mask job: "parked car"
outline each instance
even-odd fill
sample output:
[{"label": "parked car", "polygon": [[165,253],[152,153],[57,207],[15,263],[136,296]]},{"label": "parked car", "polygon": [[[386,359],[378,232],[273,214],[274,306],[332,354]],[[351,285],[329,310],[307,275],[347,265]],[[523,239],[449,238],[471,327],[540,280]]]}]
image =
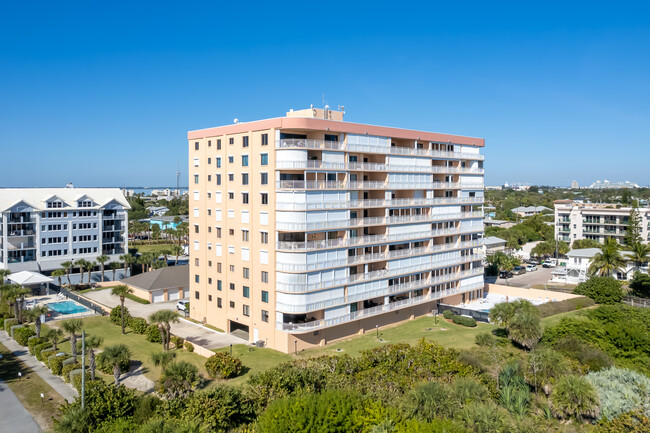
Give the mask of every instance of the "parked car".
[{"label": "parked car", "polygon": [[555,259],[551,259],[544,261],[544,262],[542,266],[545,268],[551,268],[556,267],[557,263],[557,260]]},{"label": "parked car", "polygon": [[515,266],[512,271],[513,275],[521,275],[526,273],[526,268],[522,266]]},{"label": "parked car", "polygon": [[526,272],[531,272],[536,271],[538,270],[537,266],[536,266],[532,264],[528,264],[530,265],[526,266]]},{"label": "parked car", "polygon": [[513,273],[509,271],[500,271],[498,277],[502,279],[504,279],[511,278],[513,275]]},{"label": "parked car", "polygon": [[530,259],[529,264],[534,265],[538,265],[540,264],[538,260],[531,260]]},{"label": "parked car", "polygon": [[176,309],[180,311],[187,312],[188,312],[189,305],[189,301],[187,300],[179,300],[176,305]]}]

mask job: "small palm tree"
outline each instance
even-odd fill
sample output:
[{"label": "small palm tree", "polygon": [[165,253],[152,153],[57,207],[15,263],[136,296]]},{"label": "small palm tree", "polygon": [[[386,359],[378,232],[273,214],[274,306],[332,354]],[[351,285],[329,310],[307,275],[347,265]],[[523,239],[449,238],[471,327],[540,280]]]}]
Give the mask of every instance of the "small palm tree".
[{"label": "small palm tree", "polygon": [[87,261],[85,265],[86,270],[88,273],[88,284],[90,285],[91,281],[91,277],[92,271],[96,266],[97,264],[98,263],[94,261],[90,262]]},{"label": "small palm tree", "polygon": [[110,264],[109,262],[109,267],[112,271],[112,280],[115,281],[116,279],[116,271],[122,267],[122,266],[120,263],[116,262],[111,262]]},{"label": "small palm tree", "polygon": [[60,418],[54,421],[54,431],[57,433],[84,433],[88,431],[88,425],[90,417],[90,414],[88,410],[83,408],[80,406],[70,406],[63,414]]},{"label": "small palm tree", "polygon": [[179,319],[175,312],[168,310],[162,310],[152,313],[149,319],[151,323],[157,323],[160,331],[161,332],[163,348],[165,351],[169,350],[169,345],[171,334],[171,323],[178,323]]},{"label": "small palm tree", "polygon": [[66,275],[66,270],[64,269],[57,269],[52,272],[51,276],[57,278],[59,287],[63,286],[62,285],[62,277]]},{"label": "small palm tree", "polygon": [[34,320],[35,327],[36,337],[40,338],[42,325],[41,320],[41,316],[47,313],[50,309],[45,305],[36,306],[29,311],[29,315],[30,319]]},{"label": "small palm tree", "polygon": [[55,351],[58,351],[58,343],[59,341],[63,336],[64,335],[62,330],[57,328],[49,328],[45,334],[44,337],[51,342]]},{"label": "small palm tree", "polygon": [[101,270],[101,280],[103,283],[104,279],[105,266],[109,259],[110,259],[107,255],[103,254],[96,258],[96,262],[100,264]]},{"label": "small palm tree", "polygon": [[7,277],[11,274],[11,270],[7,269],[0,269],[0,285],[4,284],[5,281]]},{"label": "small palm tree", "polygon": [[610,276],[613,272],[622,268],[625,266],[625,261],[620,252],[621,247],[614,238],[605,239],[605,243],[601,247],[601,251],[592,258],[589,270],[590,274],[597,274],[601,276]]},{"label": "small palm tree", "polygon": [[24,300],[25,295],[29,294],[32,292],[17,284],[11,284],[9,285],[5,285],[2,291],[2,295],[3,299],[10,307],[13,306],[14,310],[14,317],[18,320],[19,324],[23,322],[22,317],[22,311]]},{"label": "small palm tree", "polygon": [[200,384],[201,380],[198,369],[195,365],[185,361],[179,361],[177,362],[171,362],[163,371],[160,378],[159,383],[161,394],[171,399],[187,397]]},{"label": "small palm tree", "polygon": [[568,375],[561,378],[551,394],[551,400],[555,409],[558,414],[566,419],[574,417],[579,420],[589,417],[595,417],[599,409],[599,399],[598,395],[593,387],[584,377],[572,375]]},{"label": "small palm tree", "polygon": [[176,352],[156,352],[151,354],[151,360],[155,366],[160,366],[164,371],[168,364],[173,361],[176,357]]},{"label": "small palm tree", "polygon": [[630,251],[632,254],[632,259],[634,262],[638,271],[642,265],[650,260],[650,245],[645,244],[638,242],[631,247]]},{"label": "small palm tree", "polygon": [[183,254],[184,254],[184,250],[182,246],[178,245],[173,245],[171,249],[172,253],[173,254],[174,254],[176,258],[175,265],[178,265],[179,256]]},{"label": "small palm tree", "polygon": [[65,271],[66,276],[68,281],[68,286],[71,287],[71,283],[70,276],[71,271],[74,266],[73,262],[71,261],[66,261],[61,263],[61,265]]},{"label": "small palm tree", "polygon": [[127,346],[123,344],[117,344],[115,345],[107,346],[104,350],[103,355],[107,361],[113,368],[113,372],[115,379],[116,386],[119,382],[119,378],[122,372],[121,371],[120,363],[125,359],[131,358],[131,353]]},{"label": "small palm tree", "polygon": [[124,306],[126,295],[132,293],[132,289],[125,285],[119,285],[115,287],[111,290],[112,295],[119,296],[120,300],[121,308],[120,312],[121,316],[121,322],[122,334],[125,334],[124,310]]},{"label": "small palm tree", "polygon": [[63,331],[70,336],[71,351],[75,364],[77,359],[77,350],[76,346],[77,338],[77,334],[82,328],[83,324],[81,319],[70,319],[62,322],[61,326]]},{"label": "small palm tree", "polygon": [[87,261],[84,259],[79,259],[74,262],[74,266],[79,268],[80,276],[80,284],[83,284],[83,279]]},{"label": "small palm tree", "polygon": [[95,349],[100,347],[103,343],[103,338],[99,336],[93,335],[87,335],[85,339],[85,347],[88,352],[89,356],[89,363],[90,379],[95,381],[96,368]]}]

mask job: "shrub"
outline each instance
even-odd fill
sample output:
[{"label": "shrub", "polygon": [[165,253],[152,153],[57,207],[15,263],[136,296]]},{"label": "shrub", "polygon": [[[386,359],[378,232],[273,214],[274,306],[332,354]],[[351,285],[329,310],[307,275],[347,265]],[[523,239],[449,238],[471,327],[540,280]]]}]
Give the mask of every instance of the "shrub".
[{"label": "shrub", "polygon": [[637,271],[634,275],[633,279],[630,282],[629,286],[635,296],[647,298],[650,297],[650,276],[646,274]]},{"label": "shrub", "polygon": [[454,314],[453,313],[451,310],[447,310],[443,311],[443,316],[445,319],[450,320]]},{"label": "shrub", "polygon": [[29,337],[27,346],[28,346],[29,353],[34,356],[34,350],[35,346],[42,343],[46,341],[45,339],[34,336],[30,337]]},{"label": "shrub", "polygon": [[62,366],[65,367],[67,366],[75,363],[75,361],[73,357],[69,357],[63,361]]},{"label": "shrub", "polygon": [[23,324],[19,324],[11,326],[9,334],[10,334],[11,338],[15,340],[15,334],[16,330],[27,327]]},{"label": "shrub", "polygon": [[33,336],[35,336],[35,331],[30,327],[25,326],[25,327],[18,328],[14,330],[14,338],[19,345],[24,346],[28,346],[28,339]]},{"label": "shrub", "polygon": [[56,353],[51,343],[42,343],[42,345],[46,345],[39,351],[35,350],[35,354],[40,352],[40,358],[39,360],[43,362],[47,367],[48,363],[48,357]]},{"label": "shrub", "polygon": [[581,420],[585,418],[594,418],[597,416],[599,407],[599,400],[595,389],[584,377],[572,375],[568,375],[561,378],[551,394],[551,400],[556,413],[565,419],[574,418]]},{"label": "shrub", "polygon": [[568,357],[576,360],[590,371],[598,371],[613,365],[612,359],[604,352],[600,349],[578,339],[572,336],[568,336],[557,342],[555,346],[556,349]]},{"label": "shrub", "polygon": [[470,317],[463,316],[459,315],[453,315],[452,318],[453,323],[459,324],[463,326],[470,327],[476,327],[477,325],[476,320]]},{"label": "shrub", "polygon": [[126,298],[138,303],[146,305],[151,303],[148,300],[140,298],[132,294],[129,293],[125,295]]},{"label": "shrub", "polygon": [[65,365],[62,369],[62,376],[67,383],[71,383],[71,378],[70,373],[73,371],[81,368],[81,365],[77,363],[70,363],[72,364]]},{"label": "shrub", "polygon": [[5,319],[4,322],[4,329],[9,335],[11,331],[11,327],[17,325],[19,320],[12,318],[8,319]]},{"label": "shrub", "polygon": [[573,293],[589,297],[599,304],[616,304],[620,303],[624,296],[623,291],[621,287],[621,283],[612,277],[593,277],[588,280],[580,284],[574,289]]},{"label": "shrub", "polygon": [[128,322],[128,326],[136,333],[142,335],[146,333],[147,327],[148,325],[146,319],[138,317],[132,317]]},{"label": "shrub", "polygon": [[150,342],[158,343],[162,343],[162,337],[157,325],[152,324],[152,325],[147,326],[145,336],[146,334],[146,340]]},{"label": "shrub", "polygon": [[189,352],[194,352],[194,347],[192,343],[186,341],[184,344],[185,349]]},{"label": "shrub", "polygon": [[33,353],[35,356],[37,360],[41,361],[43,360],[42,355],[42,351],[48,349],[52,348],[52,344],[48,341],[44,341],[44,342],[35,345],[33,349]]},{"label": "shrub", "polygon": [[171,343],[173,343],[175,348],[178,349],[182,349],[183,347],[184,339],[178,336],[172,335],[170,339]]},{"label": "shrub", "polygon": [[[79,367],[78,369],[71,370],[69,374],[70,378],[70,382],[73,386],[79,393],[81,392],[82,378],[82,371]],[[90,375],[87,368],[85,372],[86,380],[86,385],[88,385],[90,380]],[[100,378],[96,380],[101,380]]]},{"label": "shrub", "polygon": [[[91,381],[87,380],[86,385],[85,401],[87,417],[83,430],[77,430],[86,432],[95,431],[97,426],[102,423],[122,418],[130,418],[133,414],[137,398],[134,390],[128,389],[123,386],[116,386],[107,384],[100,380]],[[66,404],[60,407],[60,411],[63,418],[72,410],[79,410],[82,406],[79,398],[73,403]],[[80,373],[78,373],[79,379],[73,379],[73,383],[77,382],[81,383]]]},{"label": "shrub", "polygon": [[4,329],[4,323],[5,319],[4,317],[0,317],[0,328]]},{"label": "shrub", "polygon": [[[122,306],[118,305],[111,310],[110,315],[110,321],[114,324],[120,326],[121,326],[121,307]],[[129,312],[127,307],[125,305],[124,310],[124,320],[125,324],[128,324],[131,318],[131,316]]]},{"label": "shrub", "polygon": [[595,301],[590,298],[583,297],[579,298],[575,298],[556,302],[549,302],[539,305],[536,307],[540,314],[541,318],[552,316],[554,315],[586,308],[594,305]]},{"label": "shrub", "polygon": [[[104,351],[96,356],[96,368],[103,373],[113,375],[113,365],[108,361],[104,355]],[[128,372],[130,368],[130,359],[126,356],[119,360],[119,366],[122,373]]]},{"label": "shrub", "polygon": [[480,346],[489,347],[490,347],[496,344],[496,340],[494,336],[491,334],[486,332],[486,333],[477,334],[475,337],[475,343]]},{"label": "shrub", "polygon": [[611,368],[595,372],[590,372],[586,377],[587,381],[594,387],[601,403],[601,408],[600,417],[611,420],[627,412],[638,410],[650,411],[650,378],[634,371],[612,367]]},{"label": "shrub", "polygon": [[53,374],[57,375],[61,375],[63,366],[63,363],[65,359],[65,355],[53,355],[48,358],[48,365]]},{"label": "shrub", "polygon": [[255,415],[254,410],[251,403],[240,389],[228,386],[217,386],[208,390],[194,393],[187,399],[187,405],[182,414],[183,420],[199,420],[200,424],[208,431],[230,431],[239,425],[247,423],[253,420]]},{"label": "shrub", "polygon": [[226,379],[238,376],[241,372],[242,368],[242,364],[240,360],[231,356],[225,352],[218,352],[206,360],[205,367],[210,377],[214,379],[215,378]]}]

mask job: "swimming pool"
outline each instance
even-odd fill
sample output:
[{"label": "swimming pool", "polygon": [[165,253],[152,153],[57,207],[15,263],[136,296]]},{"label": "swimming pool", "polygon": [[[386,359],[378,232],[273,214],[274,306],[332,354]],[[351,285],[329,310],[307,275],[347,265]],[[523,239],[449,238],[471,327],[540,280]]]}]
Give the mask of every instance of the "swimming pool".
[{"label": "swimming pool", "polygon": [[86,308],[80,305],[79,305],[72,301],[64,301],[60,302],[46,304],[50,309],[57,312],[61,314],[71,314],[85,312],[91,311]]}]

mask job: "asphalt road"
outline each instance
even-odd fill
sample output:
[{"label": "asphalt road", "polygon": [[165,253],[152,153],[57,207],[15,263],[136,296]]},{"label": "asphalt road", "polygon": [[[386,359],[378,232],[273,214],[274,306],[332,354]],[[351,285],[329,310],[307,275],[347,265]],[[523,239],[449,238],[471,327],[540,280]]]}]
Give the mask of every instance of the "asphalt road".
[{"label": "asphalt road", "polygon": [[25,433],[40,433],[41,429],[32,417],[23,406],[13,392],[6,383],[0,381],[0,432]]},{"label": "asphalt road", "polygon": [[[551,278],[551,272],[554,268],[544,268],[539,265],[537,271],[529,272],[522,275],[516,275],[508,279],[508,285],[516,287],[530,288],[532,285],[543,284],[541,285],[548,283]],[[506,285],[506,279],[497,279],[496,284]]]}]

